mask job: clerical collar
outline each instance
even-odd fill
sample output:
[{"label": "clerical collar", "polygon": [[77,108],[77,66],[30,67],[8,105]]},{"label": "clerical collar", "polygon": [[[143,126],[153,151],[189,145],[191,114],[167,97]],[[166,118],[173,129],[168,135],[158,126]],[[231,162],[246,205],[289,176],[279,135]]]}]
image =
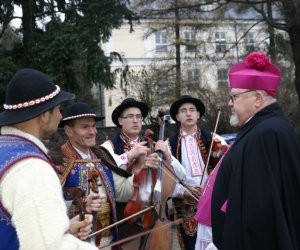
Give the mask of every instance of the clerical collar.
[{"label": "clerical collar", "polygon": [[252,115],[251,117],[247,119],[244,123],[245,124],[250,121],[253,117]]}]

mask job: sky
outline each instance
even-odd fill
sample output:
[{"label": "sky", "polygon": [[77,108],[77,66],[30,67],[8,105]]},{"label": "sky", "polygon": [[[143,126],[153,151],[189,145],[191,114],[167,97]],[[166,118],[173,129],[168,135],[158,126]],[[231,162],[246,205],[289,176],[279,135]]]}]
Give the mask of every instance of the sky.
[{"label": "sky", "polygon": [[[14,16],[20,16],[21,18],[22,14],[22,9],[19,7],[15,5],[14,8]],[[17,28],[20,27],[21,21],[20,19],[13,19],[11,23],[12,26]]]}]

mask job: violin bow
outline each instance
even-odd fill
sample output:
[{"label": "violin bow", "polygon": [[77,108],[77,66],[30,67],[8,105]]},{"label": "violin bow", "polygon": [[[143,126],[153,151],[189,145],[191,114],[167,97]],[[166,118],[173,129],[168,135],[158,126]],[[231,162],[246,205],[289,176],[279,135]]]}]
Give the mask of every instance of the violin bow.
[{"label": "violin bow", "polygon": [[211,141],[208,155],[206,164],[204,168],[200,183],[200,187],[201,187],[203,180],[203,178],[205,174],[205,172],[208,166],[210,157],[211,155],[213,143],[214,139],[215,139],[217,127],[219,122],[220,112],[221,114],[220,108],[218,108],[217,116],[215,125]]},{"label": "violin bow", "polygon": [[86,239],[88,239],[97,235],[98,234],[99,234],[109,229],[119,225],[127,221],[128,220],[133,218],[146,212],[147,211],[152,209],[156,207],[153,205],[151,206],[150,206],[138,212],[127,217],[112,224],[97,231],[92,233],[89,235],[88,235]]},{"label": "violin bow", "polygon": [[167,176],[168,174],[168,177],[175,181],[177,184],[181,184],[183,186],[187,189],[187,193],[195,200],[198,202],[199,199],[195,196],[190,188],[187,184],[185,184],[183,180],[178,177],[174,171],[172,171],[166,163],[160,158],[159,159],[162,163],[167,169],[167,170],[163,168],[162,169]]}]

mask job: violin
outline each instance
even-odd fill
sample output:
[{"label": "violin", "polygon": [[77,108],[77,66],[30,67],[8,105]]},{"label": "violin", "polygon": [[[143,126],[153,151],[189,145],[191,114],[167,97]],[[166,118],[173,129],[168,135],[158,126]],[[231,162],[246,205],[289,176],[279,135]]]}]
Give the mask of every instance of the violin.
[{"label": "violin", "polygon": [[[137,213],[146,207],[151,205],[149,201],[151,201],[151,196],[153,192],[154,187],[156,183],[157,171],[149,168],[141,167],[143,168],[138,169],[134,172],[134,176],[133,183],[134,191],[132,196],[126,204],[124,212],[125,218]],[[141,223],[143,228],[147,228],[153,225],[154,221],[154,214],[153,210],[147,210],[141,217]],[[152,130],[148,129],[145,133],[144,137],[148,140],[148,146],[151,150],[151,152],[154,152],[153,148],[153,142],[151,136],[154,134]],[[134,220],[127,221],[132,224]]]},{"label": "violin", "polygon": [[74,205],[77,209],[79,213],[79,221],[83,221],[85,218],[85,204],[82,200],[82,199],[84,196],[84,190],[80,188],[76,187],[77,188],[64,188],[64,192],[63,193],[65,200],[69,201],[72,200],[72,205]]},{"label": "violin", "polygon": [[209,172],[216,166],[218,162],[221,157],[222,153],[220,146],[219,146],[221,142],[218,138],[214,138],[212,142],[211,156],[209,160],[211,165],[211,170],[209,167],[208,172]]},{"label": "violin", "polygon": [[[99,174],[97,170],[95,169],[93,169],[89,171],[89,176],[88,180],[89,186],[89,190],[94,192],[95,193],[99,193],[98,187],[98,183],[97,179],[99,178]],[[97,216],[97,212],[93,211],[92,213],[93,217],[92,228],[92,232],[94,232],[98,230],[101,226],[102,225],[98,224]],[[100,244],[100,234],[99,236],[93,237],[90,240],[93,244],[98,245]]]}]

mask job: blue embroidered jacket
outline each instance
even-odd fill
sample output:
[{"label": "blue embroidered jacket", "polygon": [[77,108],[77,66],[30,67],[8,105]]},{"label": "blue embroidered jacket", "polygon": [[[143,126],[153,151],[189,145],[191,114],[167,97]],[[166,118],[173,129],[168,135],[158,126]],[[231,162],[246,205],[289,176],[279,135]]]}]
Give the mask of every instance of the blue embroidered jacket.
[{"label": "blue embroidered jacket", "polygon": [[[2,135],[0,138],[0,181],[6,171],[16,163],[20,160],[33,157],[43,159],[49,161],[48,157],[34,144],[28,140],[24,138],[18,136],[6,135]],[[6,211],[0,199],[0,235],[2,235],[0,242],[0,249],[11,250],[19,249],[19,243],[16,231],[12,224],[11,219],[11,215]]]}]

